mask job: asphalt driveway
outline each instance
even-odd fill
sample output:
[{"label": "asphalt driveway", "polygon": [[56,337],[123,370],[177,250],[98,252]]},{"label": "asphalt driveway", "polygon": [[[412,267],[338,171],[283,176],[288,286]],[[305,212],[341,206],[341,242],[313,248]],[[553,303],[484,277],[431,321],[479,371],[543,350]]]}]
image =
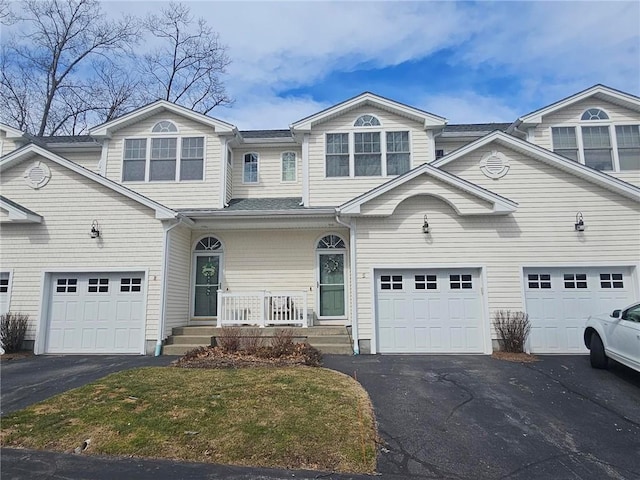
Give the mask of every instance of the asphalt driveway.
[{"label": "asphalt driveway", "polygon": [[373,403],[383,443],[377,467],[384,477],[450,479],[640,479],[640,374],[620,365],[604,371],[590,369],[588,356],[547,356],[532,364],[511,363],[484,356],[375,356],[341,357],[334,356],[326,358],[325,365],[357,378],[369,393]]},{"label": "asphalt driveway", "polygon": [[68,356],[35,356],[0,361],[0,377],[1,381],[0,398],[0,415],[4,415],[68,390],[79,387],[115,372],[139,367],[168,365],[176,357],[164,356],[155,357],[149,356],[111,355],[97,356],[66,355]]},{"label": "asphalt driveway", "polygon": [[[325,366],[356,377],[370,394],[374,406],[382,442],[377,468],[383,479],[409,479],[413,478],[470,480],[495,479],[572,479],[640,479],[640,374],[619,365],[604,371],[590,369],[587,356],[547,356],[532,364],[511,363],[484,356],[355,356],[325,356]],[[114,478],[111,474],[118,471],[117,478],[210,478],[251,479],[318,478],[314,472],[297,472],[135,459],[101,458],[9,449],[2,449],[3,473],[13,478],[83,479]],[[2,362],[1,371],[2,382],[1,401],[3,414],[97,379],[116,371],[143,366],[168,364],[172,357],[82,356],[50,357],[46,356]],[[321,474],[323,478],[336,479],[364,478],[360,476]]]}]

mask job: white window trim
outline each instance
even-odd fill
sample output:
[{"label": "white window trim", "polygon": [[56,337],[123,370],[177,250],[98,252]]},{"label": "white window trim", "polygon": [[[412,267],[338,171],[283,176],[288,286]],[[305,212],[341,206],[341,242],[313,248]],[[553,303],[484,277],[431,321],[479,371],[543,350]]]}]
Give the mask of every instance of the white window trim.
[{"label": "white window trim", "polygon": [[[299,164],[298,160],[299,156],[297,152],[292,150],[289,150],[280,152],[280,166],[281,172],[280,179],[280,183],[285,184],[293,184],[298,183],[298,164]],[[287,153],[293,153],[295,158],[294,159],[294,180],[284,180],[284,167],[283,163],[284,159],[283,156]]]},{"label": "white window trim", "polygon": [[[178,126],[173,120],[167,119],[163,119],[156,122],[155,122],[153,126],[151,127],[150,134],[155,136],[156,135],[179,135],[180,131],[179,127]],[[158,124],[163,122],[167,122],[170,123],[176,128],[176,132],[153,132],[153,130]]]},{"label": "white window trim", "polygon": [[[548,127],[548,131],[551,147],[551,151],[554,151],[552,128],[558,128],[567,127],[574,128],[578,152],[578,163],[585,165],[585,161],[582,134],[582,127],[589,126],[604,126],[608,127],[612,152],[612,163],[613,169],[603,171],[606,173],[618,173],[633,172],[638,170],[620,170],[618,146],[617,143],[617,136],[615,130],[615,126],[633,126],[640,125],[640,121],[621,121],[603,120],[593,121],[586,120],[584,121],[579,121],[562,124],[553,124]],[[592,108],[598,108],[600,107],[589,107]],[[600,108],[608,114],[604,109]]]},{"label": "white window trim", "polygon": [[[255,186],[260,184],[260,154],[255,151],[250,151],[242,154],[242,160],[241,177],[243,185],[251,186]],[[257,174],[255,182],[249,182],[245,181],[245,156],[251,154],[256,155],[257,161]]]},{"label": "white window trim", "polygon": [[[408,132],[409,150],[409,170],[413,169],[413,144],[412,131],[409,129],[398,129],[384,130],[377,127],[353,127],[360,129],[366,129],[367,133],[380,133],[381,175],[359,176],[355,176],[355,133],[361,133],[358,131],[329,131],[324,133],[324,147],[323,152],[324,162],[323,171],[325,180],[331,181],[348,179],[369,179],[395,177],[400,175],[388,175],[387,170],[387,150],[386,137],[387,133]],[[334,134],[348,134],[349,158],[349,176],[327,177],[327,164],[326,160],[327,154],[327,135]]]},{"label": "white window trim", "polygon": [[[131,136],[123,137],[122,141],[121,170],[120,174],[121,182],[125,184],[164,183],[204,183],[206,178],[207,140],[207,135],[192,134],[194,135],[187,134],[181,135],[162,133],[155,133],[150,136]],[[151,139],[160,139],[163,138],[177,138],[176,151],[176,171],[174,180],[149,180],[151,160]],[[182,142],[183,138],[203,138],[203,157],[202,180],[180,180],[180,169],[182,149]],[[125,145],[127,140],[142,140],[146,140],[145,176],[144,180],[124,180],[124,170],[125,158],[124,160]]]},{"label": "white window trim", "polygon": [[[352,127],[358,129],[376,129],[383,128],[384,125],[379,116],[375,114],[371,113],[362,113],[356,116],[352,124]],[[375,118],[379,123],[379,125],[360,126],[356,126],[355,124],[356,122],[360,117],[367,116],[367,115]]]}]

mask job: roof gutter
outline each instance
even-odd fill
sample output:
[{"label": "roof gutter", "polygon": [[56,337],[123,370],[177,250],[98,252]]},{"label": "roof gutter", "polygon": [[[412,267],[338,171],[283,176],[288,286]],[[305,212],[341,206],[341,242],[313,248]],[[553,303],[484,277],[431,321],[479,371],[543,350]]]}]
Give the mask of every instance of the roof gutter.
[{"label": "roof gutter", "polygon": [[356,246],[356,221],[352,218],[348,224],[344,222],[340,219],[340,212],[336,208],[335,215],[335,219],[337,223],[349,229],[350,235],[349,248],[350,246],[350,261],[351,283],[352,300],[351,301],[351,319],[353,346],[354,355],[359,355],[359,336],[357,312],[357,268],[356,255],[357,251]]}]

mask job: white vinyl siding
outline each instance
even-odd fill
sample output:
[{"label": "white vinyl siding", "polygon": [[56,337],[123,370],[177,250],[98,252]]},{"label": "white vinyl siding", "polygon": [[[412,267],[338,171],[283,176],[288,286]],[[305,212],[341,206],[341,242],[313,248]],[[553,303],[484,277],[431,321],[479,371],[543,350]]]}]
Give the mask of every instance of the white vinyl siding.
[{"label": "white vinyl siding", "polygon": [[[358,286],[358,310],[361,339],[373,337],[372,284],[371,273],[373,269],[388,266],[408,268],[434,266],[446,267],[473,266],[486,268],[487,282],[485,295],[491,314],[499,309],[524,310],[522,267],[539,265],[586,265],[600,264],[637,266],[640,241],[639,205],[635,202],[556,168],[496,145],[489,145],[441,168],[519,203],[517,212],[502,216],[459,216],[450,205],[435,196],[424,195],[412,196],[399,204],[392,215],[382,218],[357,218]],[[484,176],[478,165],[483,156],[496,149],[507,155],[511,166],[508,174],[497,181]],[[574,230],[575,216],[578,211],[583,212],[586,229],[583,234]],[[421,229],[426,213],[431,227],[429,235],[425,236]],[[387,248],[402,241],[402,249]],[[424,193],[428,193],[429,183],[425,180]],[[622,231],[625,235],[611,235]]]},{"label": "white vinyl siding", "polygon": [[[342,146],[339,153],[330,152],[327,148],[327,135],[336,134],[345,134],[351,137],[348,142],[352,142],[353,132],[373,131],[388,132],[408,132],[411,150],[410,167],[413,168],[423,163],[433,160],[432,143],[422,123],[413,121],[401,116],[370,106],[363,106],[344,113],[337,117],[326,121],[314,127],[309,137],[309,206],[334,206],[345,202],[389,180],[387,176],[346,176],[355,172],[346,165],[346,153],[353,154],[352,146],[344,154]],[[354,122],[359,116],[366,114],[375,115],[381,123],[381,127],[354,127]],[[380,139],[381,147],[387,147],[385,138],[383,134]],[[386,157],[383,156],[384,166],[386,170]],[[336,158],[328,159],[327,154]]]},{"label": "white vinyl siding", "polygon": [[[218,230],[207,233],[200,231],[192,233],[192,243],[204,235],[210,235],[219,239],[224,245],[223,270],[221,280],[224,290],[233,293],[252,292],[266,290],[274,292],[283,291],[307,292],[309,313],[316,310],[317,285],[315,247],[321,237],[329,233],[336,233],[345,238],[349,238],[348,231],[343,230],[337,231],[324,229],[310,228],[302,230],[293,229],[265,230],[252,229],[250,235],[244,230]],[[345,263],[345,279],[350,279],[348,259]],[[258,256],[246,254],[248,252],[259,252]]]},{"label": "white vinyl siding", "polygon": [[186,324],[189,317],[190,301],[190,284],[191,278],[190,274],[191,258],[191,230],[183,227],[175,227],[169,233],[167,275],[167,287],[165,328],[163,333],[164,337],[171,335],[171,329]]},{"label": "white vinyl siding", "polygon": [[[132,125],[123,128],[115,132],[109,142],[107,154],[106,177],[119,183],[123,180],[124,139],[142,139],[168,137],[192,138],[196,137],[204,138],[203,151],[203,164],[204,178],[199,181],[177,181],[169,183],[165,182],[127,182],[126,186],[170,208],[216,208],[220,206],[221,145],[225,140],[216,135],[210,127],[174,114],[165,112],[140,120]],[[168,118],[178,127],[178,134],[150,134],[152,128],[160,121]]]},{"label": "white vinyl siding", "polygon": [[[230,172],[233,177],[233,194],[231,198],[263,198],[286,197],[302,197],[301,181],[286,182],[282,182],[282,152],[294,152],[297,160],[301,158],[301,151],[297,149],[292,149],[280,147],[262,147],[250,149],[237,149],[233,151],[233,164]],[[259,156],[259,184],[243,184],[243,163],[244,155],[255,151]],[[301,161],[296,161],[295,178],[301,179]]]},{"label": "white vinyl siding", "polygon": [[[24,163],[2,173],[2,194],[43,216],[44,224],[7,224],[2,227],[1,247],[3,267],[13,269],[11,309],[30,315],[27,339],[34,340],[35,326],[39,320],[43,274],[46,270],[105,271],[137,271],[148,268],[148,284],[145,339],[152,340],[156,339],[159,310],[163,228],[160,221],[156,220],[154,211],[53,162],[36,157],[50,168],[52,176],[48,184],[36,192],[24,183]],[[89,233],[93,219],[99,222],[101,233],[100,239],[91,239]]]}]

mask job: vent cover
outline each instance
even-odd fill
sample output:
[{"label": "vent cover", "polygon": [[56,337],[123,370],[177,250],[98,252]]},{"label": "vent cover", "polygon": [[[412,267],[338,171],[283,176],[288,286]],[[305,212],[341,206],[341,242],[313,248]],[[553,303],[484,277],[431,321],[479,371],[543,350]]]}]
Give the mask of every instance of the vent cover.
[{"label": "vent cover", "polygon": [[38,189],[44,187],[49,181],[51,177],[51,172],[48,166],[42,162],[36,162],[29,167],[25,172],[24,178],[26,182],[30,187],[34,189]]},{"label": "vent cover", "polygon": [[495,150],[484,155],[480,161],[479,166],[483,174],[488,177],[494,179],[500,178],[506,175],[510,167],[509,161],[505,155]]}]

